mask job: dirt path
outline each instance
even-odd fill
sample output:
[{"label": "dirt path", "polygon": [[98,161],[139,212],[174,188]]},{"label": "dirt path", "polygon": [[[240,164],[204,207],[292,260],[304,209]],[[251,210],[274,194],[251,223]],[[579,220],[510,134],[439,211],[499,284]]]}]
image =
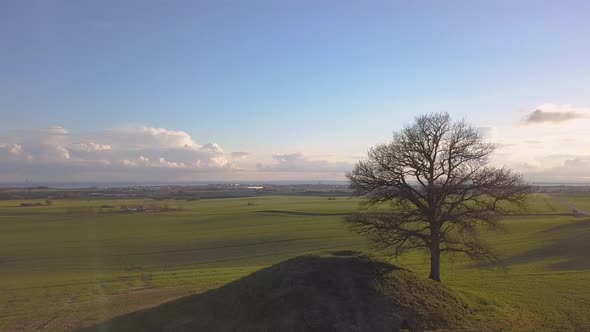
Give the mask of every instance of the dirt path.
[{"label": "dirt path", "polygon": [[577,215],[588,216],[590,216],[590,212],[577,208],[575,205],[568,201],[561,198],[562,197],[552,195],[552,197],[556,199],[565,205],[572,209],[573,213]]}]

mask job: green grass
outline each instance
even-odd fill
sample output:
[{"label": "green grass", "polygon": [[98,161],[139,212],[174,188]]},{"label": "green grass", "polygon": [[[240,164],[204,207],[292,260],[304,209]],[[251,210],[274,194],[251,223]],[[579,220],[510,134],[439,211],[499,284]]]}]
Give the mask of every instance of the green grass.
[{"label": "green grass", "polygon": [[590,212],[590,194],[586,193],[570,193],[566,194],[556,194],[556,196],[569,202],[576,206],[578,208],[587,212]]},{"label": "green grass", "polygon": [[[140,289],[165,289],[176,296],[219,286],[271,264],[302,254],[343,249],[367,250],[367,240],[349,232],[342,221],[342,215],[356,211],[358,201],[354,199],[301,196],[270,196],[266,197],[166,202],[173,212],[135,214],[118,212],[120,206],[142,204],[144,200],[55,200],[51,206],[18,207],[24,201],[0,201],[0,329],[17,328],[33,329],[40,326],[52,330],[61,330],[91,323],[156,303],[167,297],[151,296]],[[563,215],[571,210],[549,196],[540,194],[533,197],[527,209],[505,220],[506,233],[484,235],[502,255],[507,263],[505,269],[477,268],[460,258],[444,263],[442,274],[443,282],[471,303],[477,312],[479,328],[500,329],[519,324],[521,330],[558,329],[590,329],[590,224],[586,219]],[[393,262],[426,277],[428,267],[426,257],[418,251]],[[590,195],[577,195],[574,199],[566,198],[581,208],[590,205]],[[118,208],[100,210],[99,206],[107,204]],[[135,303],[141,295],[143,300]]]}]

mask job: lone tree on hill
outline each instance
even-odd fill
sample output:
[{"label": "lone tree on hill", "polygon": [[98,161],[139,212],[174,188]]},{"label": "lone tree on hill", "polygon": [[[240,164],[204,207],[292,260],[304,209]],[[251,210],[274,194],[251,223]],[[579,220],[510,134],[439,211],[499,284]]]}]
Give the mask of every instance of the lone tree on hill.
[{"label": "lone tree on hill", "polygon": [[489,158],[496,146],[487,142],[480,131],[464,121],[452,121],[447,113],[423,115],[416,118],[414,123],[393,134],[393,139],[390,143],[378,145],[370,149],[367,160],[358,162],[352,171],[346,174],[355,195],[365,197],[364,207],[383,207],[384,203],[390,205],[391,210],[376,209],[350,216],[347,220],[353,230],[369,237],[376,248],[393,250],[394,257],[412,249],[425,249],[430,255],[430,279],[440,282],[440,254],[464,254],[476,261],[487,260],[493,262],[498,260],[478,236],[478,228],[482,225],[492,229],[499,229],[499,217],[507,213],[511,205],[524,205],[529,189],[521,175],[506,168],[496,168],[488,166]]}]

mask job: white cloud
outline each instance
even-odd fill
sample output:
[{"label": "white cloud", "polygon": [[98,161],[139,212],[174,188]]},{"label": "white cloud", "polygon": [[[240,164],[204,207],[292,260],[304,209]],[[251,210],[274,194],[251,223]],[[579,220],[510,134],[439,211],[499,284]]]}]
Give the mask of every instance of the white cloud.
[{"label": "white cloud", "polygon": [[[352,168],[355,160],[365,158],[362,151],[348,151],[337,153],[337,146],[332,150],[318,150],[320,145],[309,147],[308,154],[301,152],[268,155],[255,147],[242,147],[247,151],[257,151],[255,153],[239,151],[229,152],[217,143],[200,143],[185,131],[143,125],[139,126],[127,126],[82,133],[72,132],[61,126],[31,130],[11,130],[0,133],[0,180],[20,180],[26,177],[42,180],[72,179],[79,175],[78,180],[126,181],[131,180],[213,180],[217,179],[268,180],[312,180],[344,179],[344,173]],[[579,114],[588,114],[588,108],[551,104],[543,104],[537,108],[543,112],[544,122],[537,119],[528,125],[514,125],[523,114],[514,113],[514,117],[495,123],[482,124],[479,128],[499,148],[490,161],[497,166],[508,166],[524,173],[530,179],[537,181],[590,181],[590,136],[588,132],[590,120]],[[576,114],[576,118],[567,120],[546,113]]]},{"label": "white cloud", "polygon": [[81,149],[89,152],[94,151],[108,151],[113,150],[111,146],[107,144],[101,144],[93,142],[81,142],[83,143],[78,143],[78,145]]},{"label": "white cloud", "polygon": [[68,150],[62,146],[55,146],[54,148],[57,156],[60,158],[65,159],[69,159],[71,158],[70,154]]},{"label": "white cloud", "polygon": [[13,144],[11,148],[10,149],[10,153],[16,155],[20,154],[22,151],[22,146],[21,146],[17,144]]},{"label": "white cloud", "polygon": [[135,161],[130,160],[126,159],[122,160],[121,162],[124,166],[133,167],[137,166],[137,162]]},{"label": "white cloud", "polygon": [[43,130],[40,131],[45,132],[50,135],[68,135],[69,133],[69,131],[65,128],[61,126],[51,126],[53,127],[49,127]]},{"label": "white cloud", "polygon": [[190,135],[183,131],[179,131],[162,128],[147,126],[125,126],[106,130],[105,142],[111,145],[116,145],[122,148],[133,149],[143,149],[147,148],[154,149],[198,149],[202,146],[194,141]]},{"label": "white cloud", "polygon": [[125,166],[132,167],[136,167],[141,166],[139,167],[160,168],[190,168],[190,166],[181,161],[167,161],[165,157],[160,157],[152,159],[144,156],[140,156],[134,160],[125,159],[120,162]]},{"label": "white cloud", "polygon": [[213,153],[224,153],[223,149],[217,144],[215,143],[210,143],[206,144],[200,148],[201,151],[205,151]]},{"label": "white cloud", "polygon": [[51,128],[32,130],[17,130],[4,134],[3,138],[9,142],[0,144],[0,169],[4,172],[2,178],[21,178],[24,174],[45,179],[56,179],[56,175],[66,179],[81,173],[92,176],[99,174],[118,174],[122,177],[127,176],[136,177],[170,177],[170,173],[153,173],[158,171],[165,172],[172,170],[182,172],[187,178],[192,174],[207,172],[225,172],[238,169],[237,165],[231,162],[231,156],[225,153],[222,147],[215,143],[199,144],[187,132],[155,127],[143,126],[129,126],[82,134],[72,134],[65,127],[56,126]]},{"label": "white cloud", "polygon": [[18,144],[7,144],[3,143],[1,144],[0,145],[0,150],[5,150],[3,151],[7,152],[12,155],[17,156],[21,154],[22,152],[22,146]]}]

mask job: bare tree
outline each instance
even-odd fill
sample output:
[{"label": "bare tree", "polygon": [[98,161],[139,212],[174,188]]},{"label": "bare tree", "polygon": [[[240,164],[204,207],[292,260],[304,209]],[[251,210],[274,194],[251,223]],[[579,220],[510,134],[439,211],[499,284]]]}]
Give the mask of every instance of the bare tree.
[{"label": "bare tree", "polygon": [[486,260],[494,262],[498,259],[479,237],[479,229],[482,225],[492,229],[499,229],[499,218],[515,205],[524,205],[529,189],[521,175],[506,168],[496,168],[488,166],[490,156],[496,147],[487,142],[481,131],[464,121],[452,121],[447,113],[418,116],[414,123],[395,133],[390,143],[379,145],[370,149],[367,160],[358,162],[352,171],[346,174],[355,195],[366,197],[362,206],[373,209],[346,218],[352,229],[369,237],[376,248],[390,250],[396,256],[413,249],[426,249],[430,256],[430,279],[440,282],[440,254],[464,254],[476,261]]}]

